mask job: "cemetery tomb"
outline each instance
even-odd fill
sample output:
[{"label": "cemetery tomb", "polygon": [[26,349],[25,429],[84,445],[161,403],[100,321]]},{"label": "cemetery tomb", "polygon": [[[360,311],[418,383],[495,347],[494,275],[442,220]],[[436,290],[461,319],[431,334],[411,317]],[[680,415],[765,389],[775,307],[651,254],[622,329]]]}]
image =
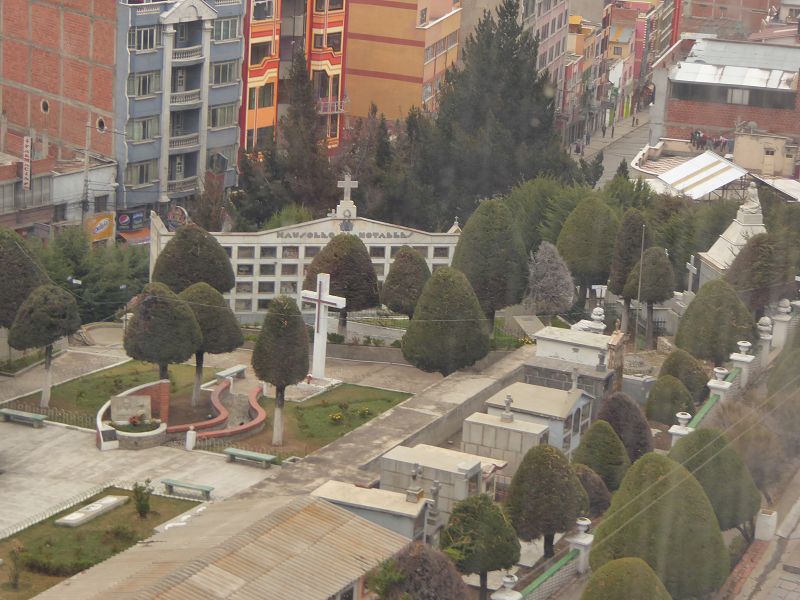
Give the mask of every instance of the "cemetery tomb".
[{"label": "cemetery tomb", "polygon": [[534,335],[537,344],[536,355],[542,357],[558,359],[589,366],[597,366],[599,361],[599,354],[607,352],[611,336],[587,331],[577,331],[549,326],[542,329]]},{"label": "cemetery tomb", "polygon": [[129,500],[129,496],[109,495],[103,497],[98,500],[60,518],[55,521],[56,525],[67,527],[77,527],[86,523],[124,504]]}]

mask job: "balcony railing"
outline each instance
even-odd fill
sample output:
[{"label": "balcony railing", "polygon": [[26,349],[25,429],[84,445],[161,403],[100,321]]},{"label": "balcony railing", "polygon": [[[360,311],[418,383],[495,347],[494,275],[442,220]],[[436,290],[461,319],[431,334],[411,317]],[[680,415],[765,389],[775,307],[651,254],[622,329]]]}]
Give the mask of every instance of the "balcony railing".
[{"label": "balcony railing", "polygon": [[194,134],[180,135],[175,135],[170,138],[169,143],[169,149],[176,149],[185,148],[198,145],[199,143],[199,134],[193,133]]},{"label": "balcony railing", "polygon": [[345,106],[349,99],[319,99],[317,107],[318,113],[324,115],[345,113]]},{"label": "balcony railing", "polygon": [[173,105],[183,105],[196,103],[200,101],[200,89],[196,90],[179,92],[175,92],[171,93],[170,103]]},{"label": "balcony railing", "polygon": [[160,13],[164,6],[165,5],[161,4],[156,5],[149,5],[136,8],[136,14],[139,15],[151,14]]},{"label": "balcony railing", "polygon": [[217,6],[240,5],[242,0],[215,0],[215,3]]},{"label": "balcony railing", "polygon": [[202,46],[194,46],[190,47],[182,48],[177,48],[173,49],[173,61],[177,61],[190,60],[200,58],[202,58]]},{"label": "balcony railing", "polygon": [[179,180],[169,180],[167,189],[168,193],[193,191],[196,190],[198,186],[198,179],[196,176],[192,176]]}]

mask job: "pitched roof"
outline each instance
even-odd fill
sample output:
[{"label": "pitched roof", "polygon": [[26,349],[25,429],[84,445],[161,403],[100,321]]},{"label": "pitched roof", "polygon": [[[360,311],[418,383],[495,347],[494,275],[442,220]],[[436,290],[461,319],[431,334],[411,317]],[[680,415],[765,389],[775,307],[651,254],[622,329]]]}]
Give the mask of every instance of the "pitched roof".
[{"label": "pitched roof", "polygon": [[580,389],[563,390],[518,382],[517,381],[486,400],[486,405],[495,408],[505,408],[505,400],[507,395],[511,395],[513,401],[511,407],[512,412],[525,413],[563,420],[572,412],[576,404],[583,398],[590,401],[592,396]]},{"label": "pitched roof", "polygon": [[705,152],[659,175],[658,179],[670,186],[679,193],[697,200],[737,179],[745,176],[747,171],[711,151]]}]

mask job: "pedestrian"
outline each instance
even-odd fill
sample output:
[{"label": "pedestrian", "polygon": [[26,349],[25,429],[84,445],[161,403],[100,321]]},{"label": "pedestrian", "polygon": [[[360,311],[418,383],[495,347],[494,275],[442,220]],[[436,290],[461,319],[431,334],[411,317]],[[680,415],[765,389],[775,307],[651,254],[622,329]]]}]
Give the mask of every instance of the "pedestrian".
[{"label": "pedestrian", "polygon": [[581,146],[580,141],[576,141],[575,146],[575,154],[580,154],[581,152]]},{"label": "pedestrian", "polygon": [[613,122],[611,125],[611,136],[612,140],[614,137],[615,129],[615,125]]},{"label": "pedestrian", "polygon": [[591,140],[591,135],[589,131],[587,130],[585,134],[586,145],[588,146],[590,144]]},{"label": "pedestrian", "polygon": [[605,123],[604,123],[601,125],[602,137],[605,138],[607,128]]}]

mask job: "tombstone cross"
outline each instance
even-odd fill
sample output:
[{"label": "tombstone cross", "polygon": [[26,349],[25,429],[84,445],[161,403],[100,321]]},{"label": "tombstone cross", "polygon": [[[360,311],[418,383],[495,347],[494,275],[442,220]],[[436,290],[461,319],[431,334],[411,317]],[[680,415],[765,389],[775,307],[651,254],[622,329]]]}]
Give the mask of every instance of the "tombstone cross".
[{"label": "tombstone cross", "polygon": [[693,293],[693,289],[694,277],[697,273],[698,269],[695,265],[695,255],[691,255],[690,261],[686,263],[686,267],[689,273],[688,276],[688,291]]},{"label": "tombstone cross", "polygon": [[505,405],[505,412],[510,414],[511,410],[511,406],[513,402],[513,397],[509,394],[507,394],[505,400],[504,399]]},{"label": "tombstone cross", "polygon": [[344,181],[337,181],[337,188],[344,188],[344,194],[343,201],[351,201],[351,190],[357,188],[358,188],[358,181],[352,180],[350,174],[346,173],[344,177]]},{"label": "tombstone cross", "polygon": [[313,377],[320,379],[325,379],[325,367],[327,340],[328,318],[328,308],[344,308],[346,304],[346,298],[329,294],[330,274],[320,272],[317,276],[317,291],[303,290],[301,296],[302,300],[315,304],[315,319],[312,370]]}]

